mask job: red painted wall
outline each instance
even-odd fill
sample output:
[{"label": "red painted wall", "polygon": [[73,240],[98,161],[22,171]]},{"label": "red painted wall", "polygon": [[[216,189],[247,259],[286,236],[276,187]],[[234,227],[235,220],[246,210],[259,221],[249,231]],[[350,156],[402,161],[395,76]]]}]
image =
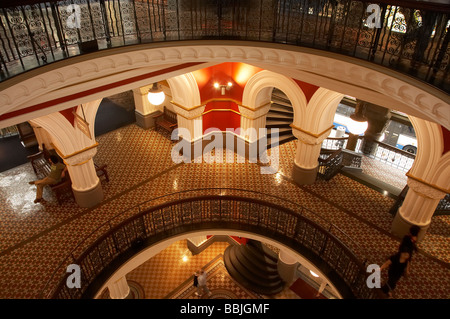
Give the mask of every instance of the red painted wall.
[{"label": "red painted wall", "polygon": [[215,109],[226,109],[231,111],[213,111],[203,115],[203,133],[209,128],[217,128],[224,132],[228,128],[236,129],[236,128],[240,127],[240,115],[235,113],[230,110],[233,110],[239,112],[238,106],[235,102],[229,101],[212,101],[207,103],[204,112]]},{"label": "red painted wall", "polygon": [[74,126],[74,116],[73,112],[75,112],[77,108],[77,106],[74,106],[74,107],[60,111],[59,112]]},{"label": "red painted wall", "polygon": [[308,103],[314,94],[319,88],[320,87],[298,80],[294,79],[294,80],[304,93],[307,100]]},{"label": "red painted wall", "polygon": [[[237,103],[241,103],[244,88],[247,82],[251,77],[262,69],[248,65],[244,63],[228,63],[228,62],[192,72],[195,78],[199,88],[201,102],[206,103],[205,112],[214,109],[225,109],[239,111]],[[228,128],[237,129],[240,125],[240,115],[230,111],[214,111],[203,115],[203,129],[204,133],[208,128],[217,128],[224,132]],[[228,81],[232,83],[232,87],[222,95],[221,90],[214,87],[216,82],[220,85],[227,85]]]},{"label": "red painted wall", "polygon": [[[243,63],[231,62],[227,62],[192,72],[195,78],[199,88],[202,103],[212,99],[232,99],[242,103],[242,96],[244,88],[247,82],[253,75],[262,70],[262,69]],[[233,84],[232,88],[226,91],[226,95],[221,95],[220,89],[213,88],[216,82],[220,85],[226,85],[229,81]]]},{"label": "red painted wall", "polygon": [[450,151],[450,131],[446,129],[447,128],[441,126],[443,136],[444,144],[443,155]]}]

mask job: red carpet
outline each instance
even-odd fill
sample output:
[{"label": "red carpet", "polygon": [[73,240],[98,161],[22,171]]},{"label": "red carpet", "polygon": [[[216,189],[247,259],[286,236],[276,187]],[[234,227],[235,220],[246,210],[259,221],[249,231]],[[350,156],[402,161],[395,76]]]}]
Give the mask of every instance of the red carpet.
[{"label": "red carpet", "polygon": [[312,287],[299,277],[290,287],[290,289],[303,299],[328,299],[321,294],[320,293],[319,297],[316,297],[317,291],[317,290]]}]

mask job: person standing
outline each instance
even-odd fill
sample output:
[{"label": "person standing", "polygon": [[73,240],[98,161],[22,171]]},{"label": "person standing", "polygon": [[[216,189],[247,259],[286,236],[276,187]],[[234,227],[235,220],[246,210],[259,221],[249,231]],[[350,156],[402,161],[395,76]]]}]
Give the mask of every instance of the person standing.
[{"label": "person standing", "polygon": [[64,178],[67,167],[62,163],[61,163],[56,155],[51,155],[49,159],[51,166],[50,173],[44,178],[40,180],[32,181],[29,182],[30,185],[36,185],[37,189],[36,196],[34,203],[38,203],[42,200],[43,188],[47,185],[52,185],[61,182],[61,179]]},{"label": "person standing", "polygon": [[211,296],[212,294],[207,286],[207,279],[206,272],[202,269],[195,274],[198,274],[198,278],[197,293],[196,293],[198,297],[202,296],[205,292],[209,295],[207,296]]}]

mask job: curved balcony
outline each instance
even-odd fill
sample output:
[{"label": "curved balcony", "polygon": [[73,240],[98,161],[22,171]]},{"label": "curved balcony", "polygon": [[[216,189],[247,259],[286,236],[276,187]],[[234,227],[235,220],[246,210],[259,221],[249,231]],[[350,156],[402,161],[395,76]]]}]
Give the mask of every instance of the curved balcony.
[{"label": "curved balcony", "polygon": [[342,0],[252,0],[245,1],[229,0],[76,0],[56,1],[16,0],[13,5],[4,3],[0,4],[0,80],[3,81],[24,72],[52,62],[95,51],[123,46],[166,41],[224,39],[267,42],[313,48],[358,58],[411,76],[446,92],[450,92],[450,6],[444,4],[415,1],[393,0],[360,1]]},{"label": "curved balcony", "polygon": [[[376,298],[375,292],[366,286],[366,260],[363,250],[335,225],[311,211],[285,199],[254,191],[226,188],[197,189],[165,195],[140,204],[119,214],[100,226],[87,237],[81,241],[61,263],[45,286],[41,294],[41,298],[91,298],[117,269],[135,255],[144,249],[167,238],[200,230],[222,230],[251,232],[273,239],[290,247],[309,260],[322,270],[345,298]],[[82,287],[78,289],[68,288],[66,284],[66,267],[71,264],[79,264],[82,275]]]}]

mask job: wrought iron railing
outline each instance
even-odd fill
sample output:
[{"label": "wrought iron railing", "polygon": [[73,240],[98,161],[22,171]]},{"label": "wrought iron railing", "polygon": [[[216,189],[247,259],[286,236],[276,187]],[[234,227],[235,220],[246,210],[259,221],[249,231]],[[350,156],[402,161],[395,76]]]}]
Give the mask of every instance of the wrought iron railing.
[{"label": "wrought iron railing", "polygon": [[[179,40],[226,39],[280,43],[321,49],[363,59],[405,73],[450,93],[450,34],[449,30],[450,6],[424,2],[393,0],[356,1],[348,0],[235,0],[219,1],[181,0],[71,0],[59,1],[17,0],[13,2],[3,1],[0,5],[0,52],[1,80],[45,64],[94,50],[135,44]],[[367,10],[370,4],[375,4],[375,16],[380,17],[379,23],[372,27],[369,22],[377,22]]]},{"label": "wrought iron railing", "polygon": [[[93,295],[103,282],[95,284],[99,277],[105,279],[105,270],[111,272],[111,264],[125,255],[130,258],[130,252],[138,245],[141,249],[166,237],[201,229],[214,229],[245,230],[275,239],[292,247],[311,260],[325,264],[330,276],[337,275],[355,298],[376,298],[374,292],[366,286],[366,261],[364,253],[356,243],[336,226],[313,212],[295,203],[283,198],[257,192],[238,189],[213,188],[192,190],[165,195],[140,204],[116,215],[99,227],[77,245],[57,268],[42,291],[41,298],[80,298]],[[80,266],[82,275],[82,288],[68,288],[66,284],[66,269],[69,264],[76,264]]]},{"label": "wrought iron railing", "polygon": [[343,158],[343,154],[342,149],[332,150],[323,150],[322,148],[318,161],[318,167],[317,178],[323,179],[328,181],[340,172],[344,165],[342,164]]}]

